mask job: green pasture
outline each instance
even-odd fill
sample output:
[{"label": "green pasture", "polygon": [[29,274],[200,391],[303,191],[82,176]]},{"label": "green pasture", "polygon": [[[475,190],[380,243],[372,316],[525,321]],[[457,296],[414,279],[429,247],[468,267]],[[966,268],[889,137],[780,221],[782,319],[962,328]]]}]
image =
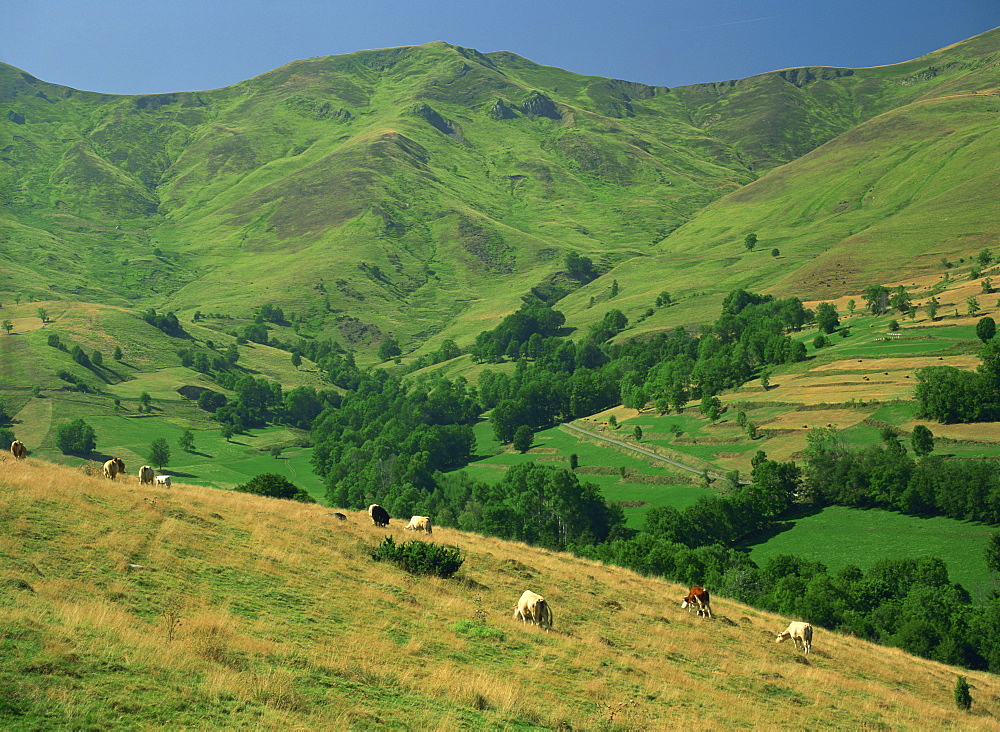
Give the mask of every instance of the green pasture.
[{"label": "green pasture", "polygon": [[778,555],[789,554],[825,564],[832,573],[851,564],[866,570],[880,560],[929,556],[941,558],[947,564],[950,580],[962,584],[977,601],[983,601],[988,591],[997,587],[997,580],[985,566],[984,551],[989,537],[997,531],[996,527],[939,517],[919,518],[876,509],[865,510],[840,507],[828,507],[816,514],[784,522],[784,530],[757,543],[747,543],[743,548],[749,550],[751,558],[759,565]]},{"label": "green pasture", "polygon": [[[149,457],[153,440],[160,438],[166,439],[171,451],[171,458],[168,464],[158,471],[182,482],[229,490],[261,473],[273,473],[283,476],[321,502],[325,502],[325,488],[321,478],[312,472],[311,448],[301,447],[305,433],[283,427],[272,427],[234,435],[229,442],[223,438],[219,429],[199,429],[179,421],[150,416],[131,417],[110,415],[85,418],[94,429],[97,437],[97,455],[100,460],[113,456],[121,457],[125,461],[129,479],[137,480],[137,469],[144,464],[151,464]],[[184,429],[191,429],[194,437],[195,452],[184,452],[178,444]],[[80,464],[87,461],[63,456],[58,461],[73,464]],[[280,457],[271,457],[270,448],[276,445],[283,448]]]}]

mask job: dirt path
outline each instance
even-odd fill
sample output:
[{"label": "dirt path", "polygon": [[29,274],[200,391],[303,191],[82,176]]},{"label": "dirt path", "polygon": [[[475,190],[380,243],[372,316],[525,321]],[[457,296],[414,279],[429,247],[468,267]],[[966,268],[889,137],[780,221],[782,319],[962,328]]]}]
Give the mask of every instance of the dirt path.
[{"label": "dirt path", "polygon": [[[607,437],[595,432],[582,428],[570,423],[565,423],[560,426],[596,439],[608,442],[640,454],[696,474],[702,477],[706,471],[679,462],[662,456],[650,450],[619,440]],[[724,476],[709,471],[708,476],[714,480],[723,480]],[[740,481],[745,484],[748,481]]]}]

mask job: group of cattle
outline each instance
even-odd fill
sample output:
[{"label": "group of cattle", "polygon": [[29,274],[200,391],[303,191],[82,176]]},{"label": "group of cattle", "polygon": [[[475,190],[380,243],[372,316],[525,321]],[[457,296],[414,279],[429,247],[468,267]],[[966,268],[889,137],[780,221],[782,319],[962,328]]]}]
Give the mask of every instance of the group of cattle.
[{"label": "group of cattle", "polygon": [[[167,487],[171,487],[171,479],[169,475],[156,475],[151,466],[142,466],[139,470],[139,484],[161,485]],[[119,475],[126,475],[125,465],[122,459],[117,456],[103,463],[103,473],[106,478],[113,480]],[[11,443],[10,451],[15,460],[23,460],[27,454],[26,446],[19,440],[15,440]]]},{"label": "group of cattle", "polygon": [[[540,626],[547,630],[553,626],[553,614],[550,606],[542,596],[526,589],[514,607],[514,619]],[[813,633],[812,625],[805,622],[796,621],[790,623],[787,629],[777,635],[776,642],[792,639],[796,649],[810,653]],[[701,617],[713,618],[708,590],[694,585],[682,600],[681,607]],[[155,484],[171,487],[170,476],[156,475],[150,466],[142,466],[139,470],[140,485]],[[124,462],[116,456],[103,464],[104,475],[111,480],[126,473]],[[378,504],[372,504],[367,511],[375,526],[388,527],[390,520],[388,512]],[[416,530],[431,534],[433,526],[428,516],[413,516],[403,530]],[[22,460],[26,455],[26,447],[16,439],[11,445],[10,450],[15,460]],[[336,513],[337,518],[345,519],[344,514]]]},{"label": "group of cattle", "polygon": [[[171,477],[168,475],[156,475],[153,469],[149,465],[144,465],[139,470],[138,476],[140,485],[161,485],[167,487],[171,487]],[[115,457],[104,463],[104,476],[114,481],[117,475],[122,475],[126,474],[125,466],[121,458]]]},{"label": "group of cattle", "polygon": [[[540,595],[530,590],[525,590],[514,607],[513,619],[540,626],[548,631],[553,626],[553,613],[547,601]],[[789,624],[788,628],[775,637],[778,643],[791,638],[797,650],[801,650],[805,653],[810,653],[813,631],[812,626],[805,622],[796,621]],[[682,600],[681,607],[701,617],[713,618],[708,590],[698,586],[693,586]],[[388,527],[390,520],[388,512],[377,503],[369,506],[368,512],[375,526]],[[425,516],[413,516],[404,528],[408,530],[422,530],[429,534],[432,532],[430,518]],[[336,516],[343,517],[343,513]]]}]

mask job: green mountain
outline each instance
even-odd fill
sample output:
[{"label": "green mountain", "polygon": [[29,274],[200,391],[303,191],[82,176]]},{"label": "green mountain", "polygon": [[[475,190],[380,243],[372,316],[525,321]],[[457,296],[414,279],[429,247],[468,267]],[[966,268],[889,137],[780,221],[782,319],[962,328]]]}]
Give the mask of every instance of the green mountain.
[{"label": "green mountain", "polygon": [[[331,334],[351,348],[373,348],[389,333],[408,351],[450,336],[463,343],[513,309],[533,287],[573,289],[563,272],[566,253],[586,254],[606,274],[563,301],[572,326],[600,317],[611,278],[622,282],[620,307],[634,320],[665,288],[680,294],[681,306],[649,318],[650,329],[703,312],[706,301],[737,285],[801,294],[839,294],[843,285],[935,261],[943,254],[974,250],[997,238],[996,121],[1000,31],[995,30],[908,63],[869,69],[804,68],[772,72],[742,80],[670,89],[582,75],[538,65],[509,52],[485,54],[441,42],[298,61],[225,89],[145,96],[106,96],[46,83],[12,67],[0,65],[2,196],[0,298],[50,299],[54,296],[99,303],[244,317],[264,302],[279,305],[307,332]],[[749,257],[741,242],[749,231],[760,234],[760,248]],[[840,277],[827,273],[837,263],[850,265]]]}]

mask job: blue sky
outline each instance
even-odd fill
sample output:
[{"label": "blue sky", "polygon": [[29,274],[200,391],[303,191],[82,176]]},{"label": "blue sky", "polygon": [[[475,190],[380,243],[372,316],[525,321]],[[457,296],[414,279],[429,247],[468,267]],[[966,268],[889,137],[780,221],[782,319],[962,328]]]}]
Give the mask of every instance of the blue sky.
[{"label": "blue sky", "polygon": [[832,3],[807,0],[489,0],[369,0],[365,2],[321,0],[7,0],[0,21],[0,60],[48,81],[90,91],[130,94],[210,89],[233,84],[297,59],[439,40],[484,51],[510,50],[536,62],[576,72],[669,86],[734,79],[781,68],[815,65],[862,67],[906,61],[1000,25],[999,0],[841,0]]}]

